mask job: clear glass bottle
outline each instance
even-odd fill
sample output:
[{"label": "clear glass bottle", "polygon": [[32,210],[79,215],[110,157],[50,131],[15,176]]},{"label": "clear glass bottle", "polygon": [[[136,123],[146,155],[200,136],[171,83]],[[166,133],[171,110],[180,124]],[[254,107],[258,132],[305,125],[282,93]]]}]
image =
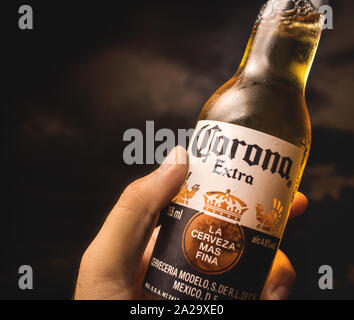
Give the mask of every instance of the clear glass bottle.
[{"label": "clear glass bottle", "polygon": [[164,299],[259,299],[282,237],[294,195],[297,190],[309,153],[311,142],[311,127],[305,97],[305,87],[322,32],[322,16],[310,1],[298,0],[279,1],[271,0],[265,4],[254,26],[241,64],[235,75],[211,96],[201,111],[188,151],[190,160],[189,171],[184,185],[166,212],[160,212],[166,219],[161,228],[143,286],[157,297]]}]

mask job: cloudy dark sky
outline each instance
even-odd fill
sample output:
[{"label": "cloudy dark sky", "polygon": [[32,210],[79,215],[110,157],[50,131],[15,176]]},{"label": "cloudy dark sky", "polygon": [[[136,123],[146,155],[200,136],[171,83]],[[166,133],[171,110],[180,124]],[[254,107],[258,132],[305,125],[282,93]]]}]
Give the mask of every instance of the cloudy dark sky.
[{"label": "cloudy dark sky", "polygon": [[[135,1],[113,4],[78,2],[46,2],[33,4],[34,16],[34,31],[21,31],[17,29],[18,4],[6,6],[8,47],[7,52],[4,121],[8,179],[7,212],[10,222],[7,250],[6,276],[0,279],[1,295],[8,298],[70,298],[80,257],[124,187],[132,180],[152,170],[156,166],[126,166],[121,155],[126,144],[121,138],[127,128],[144,128],[145,120],[154,120],[157,128],[190,128],[208,97],[234,74],[242,57],[253,24],[263,1],[255,1],[161,2],[148,3]],[[354,224],[352,200],[354,181],[351,151],[354,141],[354,43],[353,0],[339,0],[334,3],[334,30],[324,31],[308,84],[307,97],[313,128],[313,146],[301,188],[310,197],[310,206],[305,216],[289,223],[282,247],[290,257],[298,273],[298,283],[291,298],[351,298],[354,293],[354,263],[350,226]],[[31,264],[37,274],[34,291],[26,294],[17,289],[17,267],[23,264]],[[317,287],[318,267],[324,263],[334,266],[336,286],[334,292],[323,292]]]}]

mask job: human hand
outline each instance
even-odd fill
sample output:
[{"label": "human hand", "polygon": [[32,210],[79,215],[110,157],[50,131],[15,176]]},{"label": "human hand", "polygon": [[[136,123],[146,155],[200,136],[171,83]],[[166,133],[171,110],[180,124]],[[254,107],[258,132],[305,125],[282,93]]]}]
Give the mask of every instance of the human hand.
[{"label": "human hand", "polygon": [[[143,289],[142,284],[157,237],[159,228],[155,228],[158,217],[159,211],[166,207],[177,193],[185,178],[188,166],[187,153],[182,147],[176,147],[168,156],[160,167],[149,175],[135,181],[126,188],[117,203],[108,216],[100,231],[84,253],[81,262],[75,291],[74,299],[93,299],[97,300],[110,299],[155,299]],[[296,274],[288,258],[282,251],[278,250],[273,266],[263,291],[262,299],[287,299],[295,280]],[[297,192],[290,214],[290,218],[302,214],[307,206],[307,198],[302,194]]]}]

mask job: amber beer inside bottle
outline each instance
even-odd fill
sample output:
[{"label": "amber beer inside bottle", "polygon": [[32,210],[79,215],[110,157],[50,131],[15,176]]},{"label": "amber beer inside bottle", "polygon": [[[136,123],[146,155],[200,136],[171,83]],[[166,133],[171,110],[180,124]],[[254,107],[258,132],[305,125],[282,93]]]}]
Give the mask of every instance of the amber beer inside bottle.
[{"label": "amber beer inside bottle", "polygon": [[[162,226],[144,284],[145,288],[164,299],[213,299],[212,295],[218,295],[218,299],[236,299],[259,298],[284,230],[294,195],[299,185],[311,145],[311,127],[305,97],[305,87],[322,31],[322,17],[310,1],[284,1],[270,0],[263,8],[252,31],[244,56],[239,68],[233,77],[212,95],[203,108],[197,122],[197,128],[206,127],[210,124],[220,132],[220,128],[234,135],[218,139],[223,143],[234,141],[232,159],[241,153],[240,149],[258,151],[269,152],[268,162],[264,161],[259,175],[269,175],[264,180],[256,175],[258,185],[251,186],[254,177],[242,175],[235,169],[222,168],[220,159],[208,169],[201,169],[205,159],[198,164],[191,165],[184,188],[172,203],[167,214],[170,218],[177,215],[185,217],[184,226],[172,219]],[[286,146],[280,150],[293,150],[297,155],[297,170],[292,183],[276,173],[270,178],[269,167],[271,156],[275,155],[271,149],[280,145]],[[204,182],[209,186],[202,190],[205,204],[190,211],[192,198]],[[266,228],[265,220],[273,219],[274,230],[283,207],[281,226],[278,233],[272,233],[272,226]],[[268,217],[259,223],[255,218],[266,217],[264,205],[269,197],[273,205],[273,211],[269,210]],[[251,170],[256,166],[250,159],[251,151],[242,160],[248,159],[249,166],[241,167]],[[265,194],[273,182],[277,185],[269,196]],[[246,273],[260,273],[258,281],[253,279],[258,276]],[[258,140],[264,142],[262,150],[258,145]],[[221,149],[214,145],[213,150],[219,152],[225,145]],[[221,181],[229,186],[223,190]],[[260,186],[259,180],[269,185]],[[265,242],[274,245],[266,248]],[[216,262],[219,266],[213,265],[213,256]],[[278,191],[288,187],[288,191]],[[269,236],[264,238],[262,231]],[[210,178],[201,178],[210,174]],[[240,152],[236,154],[237,147]]]},{"label": "amber beer inside bottle", "polygon": [[254,27],[247,45],[246,51],[240,66],[235,75],[224,85],[212,95],[203,108],[198,120],[213,120],[231,123],[251,128],[278,137],[302,148],[308,153],[311,142],[311,129],[305,97],[305,86],[322,31],[320,13],[312,12],[304,16],[299,15],[293,20],[280,14],[276,15],[269,21],[260,20]]}]

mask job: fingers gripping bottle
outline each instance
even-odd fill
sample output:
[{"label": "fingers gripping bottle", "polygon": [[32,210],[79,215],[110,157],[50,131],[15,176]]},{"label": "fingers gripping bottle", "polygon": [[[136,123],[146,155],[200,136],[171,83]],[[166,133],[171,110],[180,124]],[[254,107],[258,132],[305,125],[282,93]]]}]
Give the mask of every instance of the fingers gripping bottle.
[{"label": "fingers gripping bottle", "polygon": [[309,152],[311,140],[311,128],[305,98],[305,86],[322,31],[323,18],[311,1],[303,0],[282,1],[271,0],[264,5],[252,31],[243,59],[235,75],[211,96],[201,111],[188,150],[190,164],[185,183],[166,211],[161,213],[164,219],[144,281],[143,287],[157,297],[163,299],[259,299],[283,234],[293,199],[301,178]]}]

